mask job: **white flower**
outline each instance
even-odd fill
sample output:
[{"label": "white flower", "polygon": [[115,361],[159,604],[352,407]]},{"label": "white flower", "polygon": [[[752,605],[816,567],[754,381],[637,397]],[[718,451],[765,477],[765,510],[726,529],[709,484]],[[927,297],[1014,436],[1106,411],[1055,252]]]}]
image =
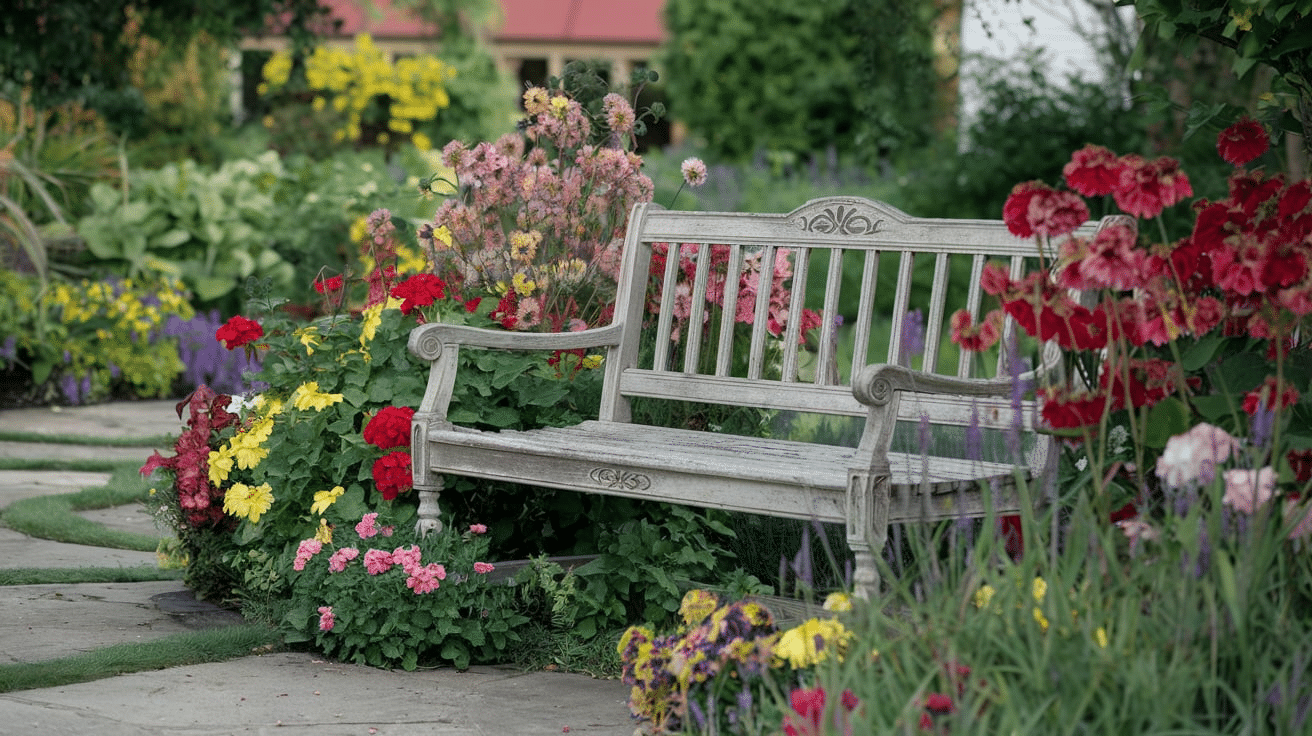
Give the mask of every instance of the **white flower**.
[{"label": "white flower", "polygon": [[1216,465],[1227,460],[1232,450],[1238,450],[1239,443],[1223,429],[1206,423],[1195,425],[1189,432],[1169,438],[1163,453],[1157,460],[1156,474],[1170,487],[1181,488],[1195,484],[1208,484],[1214,479]]},{"label": "white flower", "polygon": [[1275,488],[1276,478],[1275,470],[1268,466],[1259,470],[1235,469],[1227,470],[1223,475],[1225,483],[1225,493],[1221,502],[1241,512],[1251,514],[1273,497]]},{"label": "white flower", "polygon": [[698,187],[705,183],[707,178],[707,169],[705,163],[700,159],[695,157],[691,157],[684,160],[681,165],[681,171],[684,179],[688,186],[694,187]]}]

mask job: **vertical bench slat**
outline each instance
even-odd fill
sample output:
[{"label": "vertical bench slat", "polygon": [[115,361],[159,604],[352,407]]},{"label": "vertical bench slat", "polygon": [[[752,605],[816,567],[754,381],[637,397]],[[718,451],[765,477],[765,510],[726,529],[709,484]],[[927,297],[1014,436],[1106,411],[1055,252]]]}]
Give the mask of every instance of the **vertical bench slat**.
[{"label": "vertical bench slat", "polygon": [[767,245],[760,251],[761,255],[760,267],[750,346],[748,376],[752,380],[759,380],[762,374],[764,359],[764,351],[770,294],[772,290],[774,281],[775,246]]},{"label": "vertical bench slat", "polygon": [[891,331],[886,363],[893,365],[901,365],[905,359],[908,366],[910,357],[902,355],[903,324],[908,308],[914,265],[914,253],[910,251],[903,251],[900,258],[897,285],[894,298]]},{"label": "vertical bench slat", "polygon": [[[982,296],[982,291],[980,284],[983,268],[986,258],[983,254],[972,256],[972,265],[967,297],[967,308],[972,319],[972,323],[977,323],[980,317]],[[964,350],[959,350],[957,374],[958,378],[970,378],[973,371],[972,353]]]},{"label": "vertical bench slat", "polygon": [[691,294],[691,304],[683,338],[684,350],[684,361],[683,372],[689,374],[697,374],[701,347],[706,326],[705,314],[706,296],[710,265],[710,244],[700,243],[697,250],[695,274]]},{"label": "vertical bench slat", "polygon": [[869,341],[878,281],[878,271],[881,252],[877,250],[866,250],[864,258],[862,284],[857,315],[857,321],[854,327],[854,344],[851,369],[849,375],[855,376],[861,368],[869,363]]},{"label": "vertical bench slat", "polygon": [[738,294],[743,265],[743,247],[738,244],[731,244],[729,252],[729,257],[725,276],[721,318],[716,360],[716,376],[729,376],[732,364],[732,350],[735,330]]},{"label": "vertical bench slat", "polygon": [[811,249],[795,248],[790,250],[793,262],[793,273],[791,281],[791,294],[783,337],[784,351],[782,366],[782,381],[787,382],[797,382],[798,348],[801,338],[801,326],[804,306]]},{"label": "vertical bench slat", "polygon": [[677,275],[680,257],[680,243],[668,243],[667,248],[665,268],[660,289],[661,301],[659,311],[653,366],[654,370],[662,371],[668,369],[672,327]]},{"label": "vertical bench slat", "polygon": [[936,372],[942,331],[942,325],[950,274],[950,265],[948,253],[937,253],[935,260],[934,277],[931,290],[930,308],[927,316],[924,337],[925,342],[924,355],[921,369],[927,372]]},{"label": "vertical bench slat", "polygon": [[845,250],[840,248],[831,248],[829,252],[829,262],[822,311],[818,351],[814,382],[819,385],[835,385],[839,379],[836,361],[838,304],[842,281],[842,269]]}]

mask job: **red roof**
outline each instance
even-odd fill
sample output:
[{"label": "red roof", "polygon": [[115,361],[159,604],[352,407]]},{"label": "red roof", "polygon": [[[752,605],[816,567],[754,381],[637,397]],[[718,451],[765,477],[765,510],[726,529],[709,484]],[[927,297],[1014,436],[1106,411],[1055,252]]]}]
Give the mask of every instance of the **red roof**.
[{"label": "red roof", "polygon": [[[502,21],[492,34],[494,39],[507,41],[584,42],[658,44],[666,38],[661,16],[664,0],[501,0]],[[406,38],[434,36],[434,31],[414,16],[392,7],[390,0],[324,0],[324,5],[332,8],[333,16],[342,20],[341,35],[346,36],[369,33],[377,37]]]}]

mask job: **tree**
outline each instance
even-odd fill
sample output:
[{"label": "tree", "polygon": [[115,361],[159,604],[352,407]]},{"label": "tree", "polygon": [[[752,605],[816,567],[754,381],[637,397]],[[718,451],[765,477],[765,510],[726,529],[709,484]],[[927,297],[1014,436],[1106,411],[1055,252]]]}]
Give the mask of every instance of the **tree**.
[{"label": "tree", "polygon": [[202,29],[220,42],[231,43],[245,33],[265,31],[290,35],[296,44],[309,45],[315,33],[330,24],[329,10],[314,0],[121,0],[10,0],[0,22],[0,86],[31,87],[33,103],[42,107],[78,97],[107,110],[134,105],[127,63],[134,50],[131,39],[123,33],[133,16],[139,18],[145,35],[157,38],[189,37]]},{"label": "tree", "polygon": [[[1247,0],[1242,4],[1229,3],[1223,0],[1119,0],[1122,5],[1133,5],[1144,26],[1144,39],[1157,38],[1178,46],[1185,52],[1191,51],[1202,39],[1235,51],[1233,70],[1241,80],[1251,74],[1260,65],[1274,70],[1271,87],[1276,97],[1283,93],[1293,98],[1280,122],[1284,129],[1302,134],[1304,157],[1312,157],[1312,13],[1307,0]],[[1146,51],[1142,43],[1139,48],[1141,57]]]}]

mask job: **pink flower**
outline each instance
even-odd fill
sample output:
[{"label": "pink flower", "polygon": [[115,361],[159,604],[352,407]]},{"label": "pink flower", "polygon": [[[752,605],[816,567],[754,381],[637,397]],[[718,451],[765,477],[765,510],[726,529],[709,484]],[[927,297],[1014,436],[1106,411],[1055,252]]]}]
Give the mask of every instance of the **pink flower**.
[{"label": "pink flower", "polygon": [[331,606],[322,606],[318,608],[318,613],[320,614],[319,629],[326,632],[332,630],[335,625],[335,617]]},{"label": "pink flower", "polygon": [[1269,137],[1265,128],[1257,121],[1249,117],[1243,117],[1218,135],[1216,146],[1218,153],[1224,161],[1235,166],[1243,166],[1265,153],[1269,146]]},{"label": "pink flower", "polygon": [[294,570],[298,571],[302,571],[310,559],[322,550],[322,543],[316,539],[310,538],[301,541],[298,547],[294,563]]},{"label": "pink flower", "polygon": [[1127,290],[1143,286],[1144,270],[1147,254],[1142,250],[1135,248],[1137,234],[1132,229],[1118,224],[1103,229],[1096,234],[1086,254],[1079,264],[1078,270],[1083,279],[1082,288]]},{"label": "pink flower", "polygon": [[1269,466],[1259,470],[1239,469],[1232,469],[1224,472],[1225,491],[1222,502],[1238,511],[1250,515],[1274,496],[1276,477],[1275,471]]},{"label": "pink flower", "polygon": [[486,574],[492,572],[495,568],[493,564],[482,562],[475,562],[473,565],[474,572],[480,574]]},{"label": "pink flower", "polygon": [[350,561],[356,559],[360,554],[358,549],[351,547],[346,547],[340,549],[333,553],[329,560],[329,571],[335,573],[344,571]]},{"label": "pink flower", "polygon": [[1072,233],[1089,218],[1089,211],[1087,206],[1079,196],[1071,192],[1047,189],[1036,194],[1029,201],[1027,216],[1031,229],[1035,234],[1055,237]]},{"label": "pink flower", "polygon": [[1287,524],[1298,517],[1289,533],[1289,539],[1299,539],[1312,535],[1312,506],[1299,503],[1298,499],[1287,499],[1284,505],[1284,515]]},{"label": "pink flower", "polygon": [[981,352],[986,350],[998,341],[1003,320],[1002,313],[997,310],[990,311],[978,325],[973,325],[969,311],[965,309],[960,309],[951,316],[951,338],[953,342],[961,346],[963,350],[974,352]]},{"label": "pink flower", "polygon": [[391,567],[393,563],[393,559],[391,554],[382,550],[376,549],[368,549],[364,555],[364,564],[369,575],[377,575],[387,572]]},{"label": "pink flower", "polygon": [[402,547],[397,547],[391,554],[392,563],[399,565],[408,573],[412,573],[412,569],[420,566],[422,555],[421,549],[416,545],[411,545],[409,549]]},{"label": "pink flower", "polygon": [[681,165],[681,171],[685,182],[688,186],[695,187],[699,187],[705,183],[707,179],[707,169],[705,163],[700,159],[695,157],[691,157],[684,160]]},{"label": "pink flower", "polygon": [[469,528],[469,532],[473,534],[483,534],[487,533],[487,527],[482,524],[471,524]]},{"label": "pink flower", "polygon": [[415,594],[423,594],[431,592],[439,587],[439,581],[446,579],[446,572],[443,565],[435,563],[430,563],[425,566],[415,566],[407,570],[409,576],[406,581],[407,587],[411,588]]},{"label": "pink flower", "polygon": [[1209,484],[1215,476],[1215,467],[1229,458],[1231,451],[1239,448],[1238,442],[1224,430],[1211,424],[1202,423],[1196,425],[1187,432],[1170,438],[1157,462],[1156,473],[1169,487],[1181,488],[1194,484]]},{"label": "pink flower", "polygon": [[355,527],[356,532],[361,539],[368,539],[378,534],[378,528],[376,524],[378,513],[368,513],[363,516],[361,521]]}]

